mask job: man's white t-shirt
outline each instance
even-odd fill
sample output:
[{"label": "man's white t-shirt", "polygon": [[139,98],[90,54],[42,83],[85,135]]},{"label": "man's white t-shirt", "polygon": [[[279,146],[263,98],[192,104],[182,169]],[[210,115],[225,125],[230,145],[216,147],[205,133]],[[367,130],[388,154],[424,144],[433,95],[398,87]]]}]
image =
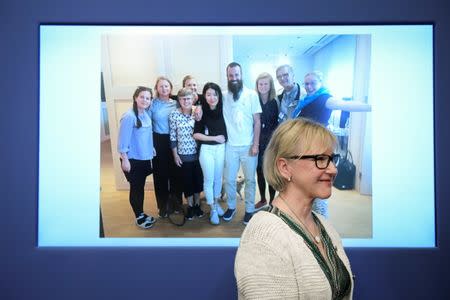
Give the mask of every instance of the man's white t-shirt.
[{"label": "man's white t-shirt", "polygon": [[256,92],[245,87],[244,87],[238,100],[234,101],[232,93],[227,91],[223,93],[224,97],[223,112],[228,138],[228,144],[232,146],[248,146],[253,144],[253,115],[257,113],[261,113],[262,111],[258,97]]}]

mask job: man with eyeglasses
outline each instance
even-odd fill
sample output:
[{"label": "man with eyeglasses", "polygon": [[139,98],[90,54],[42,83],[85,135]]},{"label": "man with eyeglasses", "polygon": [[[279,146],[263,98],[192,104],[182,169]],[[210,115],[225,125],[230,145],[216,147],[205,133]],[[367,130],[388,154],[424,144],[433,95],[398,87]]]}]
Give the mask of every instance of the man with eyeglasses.
[{"label": "man with eyeglasses", "polygon": [[295,79],[293,69],[290,65],[285,64],[280,66],[276,70],[276,77],[279,83],[283,88],[282,93],[278,96],[279,108],[278,122],[280,123],[288,119],[292,118],[292,113],[297,106],[300,100],[306,95],[306,91],[302,87],[301,85],[295,82]]}]

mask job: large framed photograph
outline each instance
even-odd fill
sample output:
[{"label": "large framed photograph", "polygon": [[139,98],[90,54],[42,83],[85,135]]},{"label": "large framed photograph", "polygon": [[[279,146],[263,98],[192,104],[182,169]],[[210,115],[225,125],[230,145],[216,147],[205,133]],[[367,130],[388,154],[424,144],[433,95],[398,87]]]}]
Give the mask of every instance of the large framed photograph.
[{"label": "large framed photograph", "polygon": [[[135,225],[133,213],[128,202],[129,185],[121,169],[117,146],[121,116],[132,106],[132,96],[137,86],[155,87],[158,76],[166,76],[173,84],[172,95],[182,88],[184,76],[192,75],[200,92],[206,82],[216,82],[224,91],[227,87],[226,67],[231,61],[241,64],[243,85],[255,91],[257,77],[264,71],[272,76],[277,94],[283,93],[283,87],[277,79],[277,68],[284,65],[292,67],[295,82],[302,90],[305,74],[318,71],[323,74],[322,83],[336,99],[348,103],[359,103],[369,109],[350,109],[348,105],[334,110],[325,125],[337,135],[339,142],[338,152],[355,168],[349,178],[339,178],[346,183],[335,187],[328,203],[328,217],[343,238],[346,246],[434,247],[433,88],[432,63],[433,44],[432,27],[428,25],[386,26],[67,26],[41,25],[40,58],[40,145],[39,246],[72,246],[237,246],[243,229],[244,195],[238,183],[238,213],[232,221],[211,226],[208,216],[209,209],[202,196],[200,204],[206,216],[188,221],[182,226],[175,226],[166,218],[160,218],[150,230],[143,230]],[[158,215],[152,175],[147,177],[145,193],[144,210],[154,216]],[[410,180],[405,180],[403,170],[412,160],[416,166]],[[414,232],[406,226],[411,219],[421,219]],[[421,80],[420,94],[409,84]],[[422,119],[412,132],[411,120]],[[64,113],[61,114],[61,95],[65,95]],[[256,187],[255,203],[262,198]],[[227,207],[225,194],[220,205]],[[423,144],[418,150],[416,143],[419,139]],[[414,159],[420,153],[421,160]]]}]

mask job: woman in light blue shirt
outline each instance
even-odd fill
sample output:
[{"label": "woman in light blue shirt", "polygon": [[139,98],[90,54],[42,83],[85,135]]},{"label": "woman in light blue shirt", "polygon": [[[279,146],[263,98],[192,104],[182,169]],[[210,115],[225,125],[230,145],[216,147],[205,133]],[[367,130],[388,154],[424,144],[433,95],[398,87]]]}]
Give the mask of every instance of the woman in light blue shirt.
[{"label": "woman in light blue shirt", "polygon": [[148,112],[153,97],[151,89],[146,87],[138,87],[133,94],[133,108],[124,113],[120,121],[118,144],[118,152],[120,153],[121,167],[127,180],[130,184],[129,199],[132,208],[136,218],[136,225],[142,228],[147,229],[152,227],[156,220],[143,212],[144,192],[146,177],[152,173],[152,161],[154,154],[152,131],[152,122]]},{"label": "woman in light blue shirt", "polygon": [[182,181],[179,169],[175,164],[173,154],[171,148],[169,136],[169,116],[172,111],[177,109],[178,105],[177,101],[171,98],[171,94],[173,86],[170,80],[165,77],[161,76],[157,78],[155,86],[156,93],[156,97],[153,102],[151,111],[153,128],[153,139],[155,144],[156,154],[154,161],[154,175],[153,173],[155,195],[159,212],[159,216],[163,218],[168,216],[174,210],[181,210],[182,202]]}]

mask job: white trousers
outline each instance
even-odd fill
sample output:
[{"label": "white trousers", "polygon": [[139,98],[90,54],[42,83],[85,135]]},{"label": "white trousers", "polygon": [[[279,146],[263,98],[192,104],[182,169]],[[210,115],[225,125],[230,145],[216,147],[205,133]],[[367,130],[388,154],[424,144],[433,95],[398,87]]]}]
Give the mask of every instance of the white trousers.
[{"label": "white trousers", "polygon": [[220,198],[221,194],[223,173],[224,168],[225,150],[225,144],[210,145],[206,144],[201,145],[199,160],[203,173],[204,181],[203,185],[203,189],[207,202],[207,204],[212,205],[215,198]]},{"label": "white trousers", "polygon": [[251,145],[247,146],[232,146],[226,143],[225,152],[225,169],[224,173],[225,189],[227,196],[227,200],[228,208],[232,209],[236,209],[236,196],[237,192],[236,187],[236,180],[240,165],[242,166],[245,182],[244,194],[245,200],[245,211],[249,213],[254,213],[256,185],[256,181],[255,177],[256,173],[257,161],[258,156],[250,156],[249,153]]}]

